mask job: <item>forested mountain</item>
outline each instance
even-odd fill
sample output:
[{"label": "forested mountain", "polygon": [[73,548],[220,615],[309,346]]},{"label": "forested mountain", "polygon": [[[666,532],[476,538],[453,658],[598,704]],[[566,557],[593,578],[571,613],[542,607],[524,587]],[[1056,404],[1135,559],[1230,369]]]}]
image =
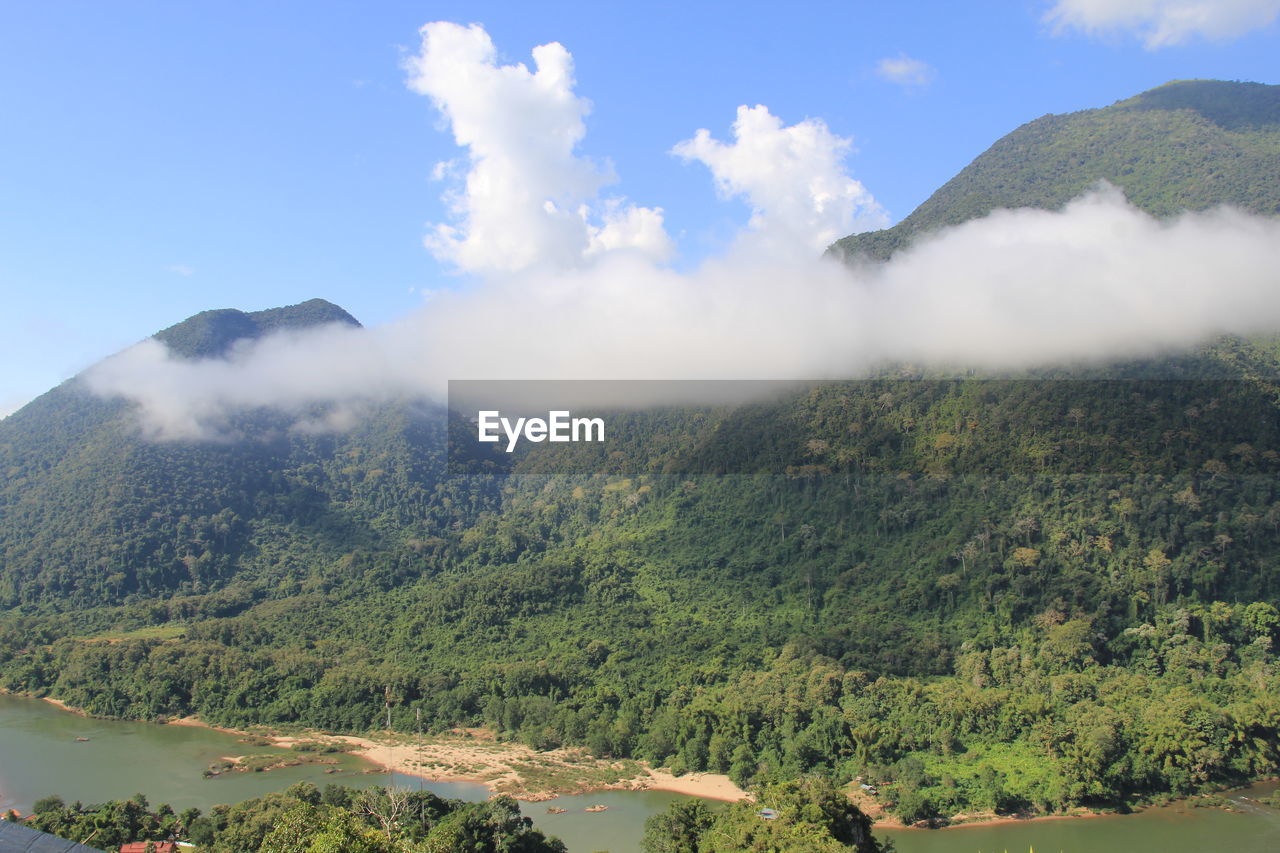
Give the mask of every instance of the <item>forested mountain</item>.
[{"label": "forested mountain", "polygon": [[937,191],[901,222],[887,229],[844,237],[829,248],[828,253],[852,259],[864,256],[882,261],[921,234],[984,215],[996,209],[1027,207],[1058,209],[1103,179],[1120,188],[1134,206],[1160,217],[1227,204],[1264,215],[1280,215],[1280,86],[1209,80],[1175,81],[1104,108],[1036,118],[1003,137]]},{"label": "forested mountain", "polygon": [[[237,441],[153,442],[140,437],[127,404],[92,397],[73,379],[0,423],[0,687],[60,698],[91,713],[147,719],[192,713],[226,725],[286,722],[352,732],[376,727],[389,701],[395,728],[484,724],[536,746],[581,743],[600,755],[637,756],[671,768],[726,771],[745,784],[779,783],[809,773],[874,779],[896,812],[911,820],[967,810],[1112,805],[1254,777],[1280,769],[1280,613],[1280,386],[1275,341],[1226,340],[1174,359],[1014,379],[896,377],[809,386],[768,402],[637,411],[609,422],[622,451],[597,473],[554,473],[540,444],[478,474],[445,465],[446,413],[420,400],[374,408],[349,432],[300,434],[270,409],[237,413]],[[1261,139],[1275,122],[1273,89],[1220,84],[1258,101],[1205,98],[1196,117],[1160,105],[1198,103],[1202,83],[1164,87],[1097,114],[1159,115]],[[207,312],[160,334],[187,357],[218,356],[235,340],[299,322],[355,322],[334,306],[313,302],[277,313]],[[935,223],[965,218],[1005,191],[995,184],[931,215]],[[1230,199],[1165,184],[1167,212]],[[1226,156],[1206,162],[1198,188],[1235,168]],[[1280,186],[1258,166],[1259,199]],[[980,190],[986,170],[965,179]]]},{"label": "forested mountain", "polygon": [[[121,402],[93,396],[77,377],[51,390],[0,423],[0,567],[0,607],[26,603],[54,609],[81,608],[137,596],[165,596],[182,591],[207,591],[248,566],[246,520],[269,517],[291,529],[289,552],[301,558],[303,543],[314,537],[367,536],[368,520],[327,516],[320,522],[308,514],[306,493],[281,476],[290,459],[332,458],[348,440],[370,449],[378,447],[378,418],[362,425],[354,434],[331,439],[255,440],[237,443],[152,443],[138,437],[134,415]],[[156,334],[175,354],[191,359],[224,354],[237,340],[254,339],[279,328],[301,329],[327,323],[358,325],[343,309],[319,299],[293,306],[254,313],[226,310],[204,312]],[[241,425],[251,435],[265,436],[282,420],[268,411],[240,413]],[[407,466],[416,473],[425,460]]]}]

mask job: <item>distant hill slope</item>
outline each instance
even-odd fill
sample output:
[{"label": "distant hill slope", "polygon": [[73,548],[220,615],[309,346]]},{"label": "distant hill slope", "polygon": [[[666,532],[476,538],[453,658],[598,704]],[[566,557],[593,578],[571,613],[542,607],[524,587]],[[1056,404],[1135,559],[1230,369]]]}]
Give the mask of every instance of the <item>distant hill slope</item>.
[{"label": "distant hill slope", "polygon": [[924,232],[983,216],[995,209],[1026,207],[1057,209],[1102,179],[1122,188],[1130,201],[1141,209],[1161,217],[1228,203],[1264,215],[1280,215],[1280,86],[1237,82],[1194,80],[1173,82],[1104,108],[1038,118],[1005,135],[893,228],[844,237],[828,249],[829,254],[884,260]]},{"label": "distant hill slope", "polygon": [[[443,426],[432,426],[414,407],[389,408],[373,413],[345,435],[311,437],[288,434],[289,418],[265,409],[232,414],[235,431],[251,440],[237,442],[155,443],[140,438],[130,405],[90,394],[78,376],[47,392],[0,423],[0,608],[22,603],[49,609],[79,608],[136,596],[160,596],[219,587],[237,574],[279,562],[270,544],[287,542],[294,560],[340,537],[344,543],[380,543],[381,532],[420,512],[422,490],[438,460]],[[345,309],[315,298],[300,304],[251,313],[228,309],[202,312],[155,335],[177,353],[190,359],[224,354],[235,342],[286,329],[300,329],[327,323],[359,324]],[[396,474],[382,479],[378,508],[356,509],[366,469],[379,479],[395,458]],[[390,506],[390,494],[405,503]]]}]

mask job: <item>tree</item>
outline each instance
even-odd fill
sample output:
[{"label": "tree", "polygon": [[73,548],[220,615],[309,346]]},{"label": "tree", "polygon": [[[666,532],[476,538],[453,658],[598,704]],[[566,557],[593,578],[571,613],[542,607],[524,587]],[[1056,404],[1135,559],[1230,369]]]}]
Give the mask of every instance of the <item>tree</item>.
[{"label": "tree", "polygon": [[[871,833],[871,822],[828,778],[811,776],[801,780],[767,786],[758,790],[756,802],[742,801],[715,810],[701,803],[674,803],[663,813],[647,820],[643,846],[645,853],[840,853],[881,853],[884,849]],[[772,809],[772,816],[765,818],[762,808]]]},{"label": "tree", "polygon": [[391,841],[358,819],[356,815],[333,807],[301,803],[284,813],[258,849],[259,853],[394,853],[397,849]]},{"label": "tree", "polygon": [[673,803],[666,811],[653,815],[646,820],[641,846],[645,853],[698,853],[700,840],[703,834],[714,822],[714,815],[711,808],[701,800]]}]

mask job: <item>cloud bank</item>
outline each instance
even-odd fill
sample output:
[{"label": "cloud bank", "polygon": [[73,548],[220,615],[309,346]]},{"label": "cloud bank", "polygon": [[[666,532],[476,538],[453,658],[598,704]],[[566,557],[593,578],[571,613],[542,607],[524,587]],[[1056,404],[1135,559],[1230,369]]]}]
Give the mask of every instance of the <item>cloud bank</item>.
[{"label": "cloud bank", "polygon": [[1197,37],[1215,41],[1228,41],[1272,24],[1280,13],[1280,0],[1058,0],[1044,17],[1059,33],[1074,30],[1093,36],[1126,33],[1134,34],[1151,50],[1183,44]]},{"label": "cloud bank", "polygon": [[342,428],[352,405],[416,396],[442,396],[448,379],[853,378],[887,362],[1002,369],[1152,355],[1202,342],[1224,333],[1247,335],[1280,330],[1280,223],[1225,209],[1158,221],[1126,203],[1118,191],[1105,187],[1056,212],[1033,210],[1000,211],[932,236],[884,266],[853,270],[825,261],[763,263],[731,257],[710,262],[692,274],[680,274],[627,253],[610,254],[588,269],[503,276],[471,290],[446,293],[400,323],[365,330],[337,328],[268,338],[220,360],[194,362],[172,359],[159,342],[147,341],[99,365],[86,378],[97,393],[124,395],[140,403],[147,434],[159,438],[206,438],[224,431],[226,413],[240,407],[270,405],[299,412],[316,403],[342,404],[322,422],[301,419],[301,429]]},{"label": "cloud bank", "polygon": [[[1006,210],[930,235],[886,264],[852,269],[821,257],[821,248],[836,236],[885,223],[883,211],[842,165],[850,145],[815,119],[788,126],[762,106],[739,108],[731,143],[716,140],[704,129],[674,147],[675,155],[706,166],[722,194],[746,199],[752,219],[729,251],[686,274],[662,264],[653,211],[597,196],[608,174],[572,153],[582,136],[585,105],[572,91],[571,58],[559,45],[535,49],[536,71],[494,64],[492,43],[479,27],[425,26],[423,51],[410,65],[410,85],[432,98],[468,155],[453,225],[433,228],[427,244],[475,276],[465,287],[438,292],[420,310],[390,325],[365,329],[331,328],[279,335],[240,346],[225,360],[177,360],[152,339],[95,366],[84,378],[95,392],[136,400],[145,434],[162,439],[226,437],[230,412],[268,405],[294,414],[296,430],[342,429],[367,405],[409,397],[442,397],[448,379],[853,379],[885,364],[906,361],[924,366],[1008,369],[1151,355],[1191,346],[1226,332],[1244,335],[1280,330],[1280,222],[1223,209],[1158,221],[1128,204],[1118,191],[1105,185],[1058,211]],[[515,143],[526,133],[539,139],[529,152]]]}]

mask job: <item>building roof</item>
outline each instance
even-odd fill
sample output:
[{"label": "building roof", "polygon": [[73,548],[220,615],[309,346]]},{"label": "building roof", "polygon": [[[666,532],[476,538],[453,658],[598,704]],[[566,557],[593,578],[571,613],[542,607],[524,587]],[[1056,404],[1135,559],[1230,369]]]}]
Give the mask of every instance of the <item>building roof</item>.
[{"label": "building roof", "polygon": [[103,851],[47,833],[39,831],[18,823],[0,820],[0,853],[103,853]]},{"label": "building roof", "polygon": [[154,853],[175,853],[176,847],[174,843],[169,841],[154,841],[150,842],[132,842],[121,845],[120,849],[120,853],[146,853],[146,849],[148,844],[152,845]]}]

